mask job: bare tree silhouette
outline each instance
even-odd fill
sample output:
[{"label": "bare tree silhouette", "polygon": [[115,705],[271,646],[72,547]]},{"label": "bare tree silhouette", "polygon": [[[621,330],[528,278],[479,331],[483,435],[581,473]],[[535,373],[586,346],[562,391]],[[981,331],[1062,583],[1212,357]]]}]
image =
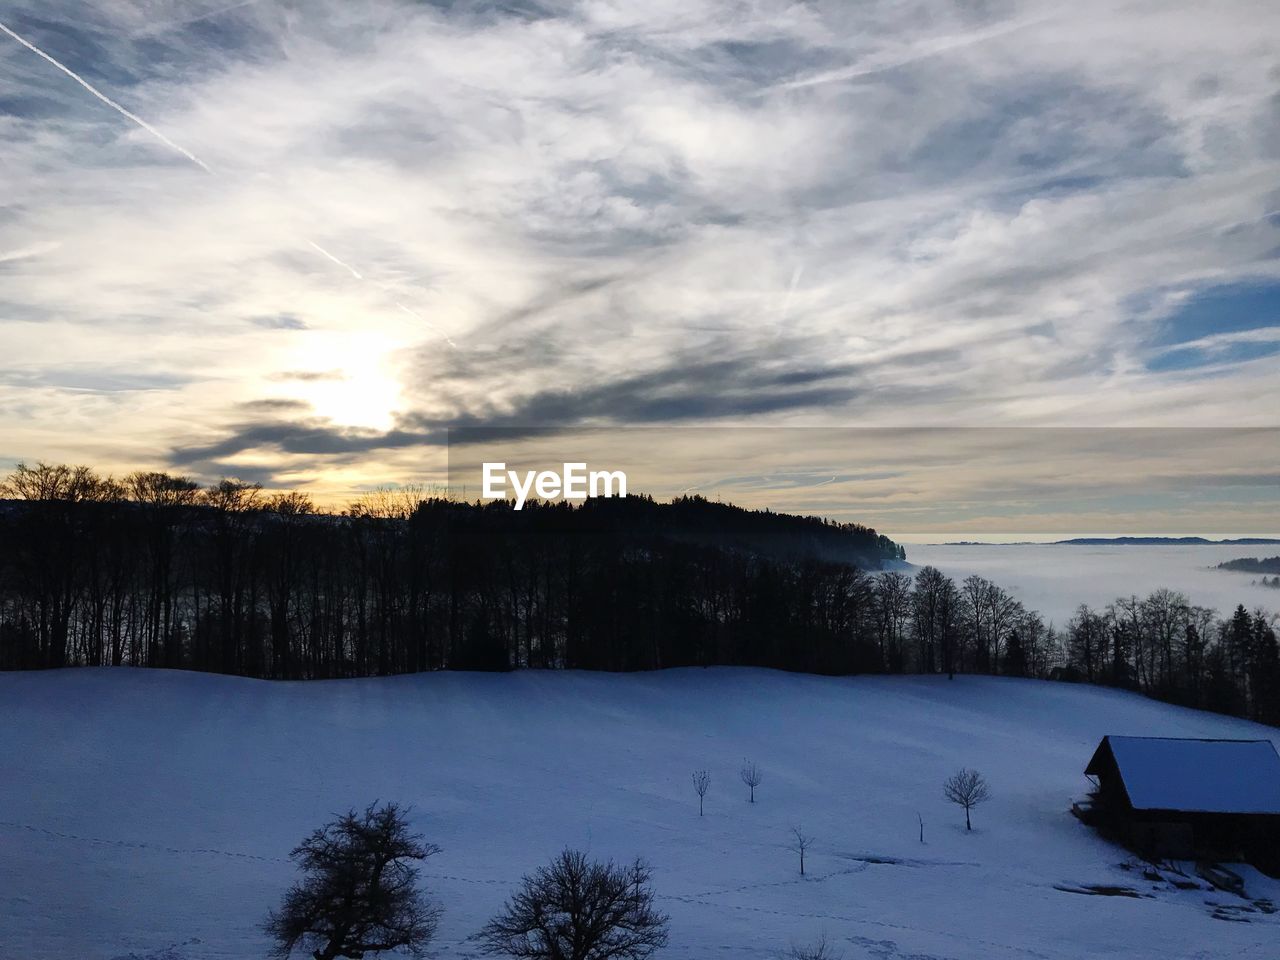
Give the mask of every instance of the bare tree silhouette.
[{"label": "bare tree silhouette", "polygon": [[983,776],[977,771],[963,768],[946,780],[944,784],[944,795],[947,800],[963,807],[965,811],[967,830],[971,830],[970,810],[990,798],[989,788]]},{"label": "bare tree silhouette", "polygon": [[522,885],[500,914],[491,920],[476,937],[485,953],[527,960],[643,960],[667,943],[667,917],[654,909],[649,868],[641,859],[626,867],[589,861],[583,853],[565,849],[551,864],[524,878]]},{"label": "bare tree silhouette", "polygon": [[792,945],[787,955],[788,960],[841,960],[842,954],[835,951],[824,933],[817,941],[806,945]]},{"label": "bare tree silhouette", "polygon": [[703,814],[703,800],[709,788],[711,780],[709,773],[704,770],[694,771],[692,776],[694,788],[696,793],[699,798],[699,811],[701,817]]},{"label": "bare tree silhouette", "polygon": [[401,949],[419,958],[435,934],[439,912],[416,887],[418,869],[412,864],[439,852],[439,848],[410,833],[403,813],[395,803],[371,805],[362,813],[351,811],[314,832],[290,853],[305,876],[286,893],[280,910],[271,912],[263,928],[275,941],[273,955],[284,960],[297,948],[310,949],[314,960],[363,957],[371,953]]},{"label": "bare tree silhouette", "polygon": [[791,848],[798,853],[800,865],[800,873],[803,877],[805,873],[805,858],[806,852],[811,845],[813,838],[804,833],[800,826],[792,827],[792,837]]}]

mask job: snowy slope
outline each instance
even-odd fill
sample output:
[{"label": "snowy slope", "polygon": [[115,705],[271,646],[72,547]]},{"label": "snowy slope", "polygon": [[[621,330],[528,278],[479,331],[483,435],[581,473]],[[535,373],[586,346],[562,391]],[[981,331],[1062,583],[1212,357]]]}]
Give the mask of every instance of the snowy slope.
[{"label": "snowy slope", "polygon": [[[648,857],[672,925],[667,958],[774,958],[794,942],[826,935],[854,958],[926,958],[1274,957],[1280,916],[1250,914],[1250,924],[1213,920],[1208,904],[1234,899],[1212,891],[1159,889],[1117,866],[1126,857],[1068,815],[1069,800],[1085,787],[1081,771],[1102,734],[1273,737],[1276,730],[1088,687],[986,678],[820,678],[741,669],[688,670],[636,675],[522,673],[510,675],[441,674],[390,679],[282,684],[201,675],[120,669],[0,675],[0,958],[7,960],[184,960],[262,957],[266,946],[256,924],[293,878],[287,850],[333,811],[382,798],[413,803],[415,825],[444,850],[424,868],[445,911],[436,957],[472,956],[465,940],[499,907],[515,880],[569,843],[614,858]],[[962,763],[984,771],[995,794],[966,835],[961,811],[942,802],[940,781]],[[1120,883],[1153,893],[1150,899],[1077,895],[1054,887]],[[786,842],[797,823],[816,838],[803,880]],[[736,774],[744,756],[757,760],[766,774],[753,806]],[[713,776],[705,817],[699,819],[690,773],[705,766]],[[1280,900],[1280,884],[1248,872],[1250,894]],[[918,843],[917,810],[925,819],[926,843]]]}]

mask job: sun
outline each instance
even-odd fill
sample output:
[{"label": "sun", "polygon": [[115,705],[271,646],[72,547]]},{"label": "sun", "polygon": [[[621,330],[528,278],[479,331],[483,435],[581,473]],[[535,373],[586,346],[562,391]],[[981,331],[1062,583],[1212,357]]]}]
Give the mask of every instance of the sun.
[{"label": "sun", "polygon": [[290,396],[308,402],[315,414],[338,425],[381,430],[391,429],[402,401],[401,388],[396,369],[396,357],[403,343],[371,332],[328,332],[316,331],[290,360]]}]

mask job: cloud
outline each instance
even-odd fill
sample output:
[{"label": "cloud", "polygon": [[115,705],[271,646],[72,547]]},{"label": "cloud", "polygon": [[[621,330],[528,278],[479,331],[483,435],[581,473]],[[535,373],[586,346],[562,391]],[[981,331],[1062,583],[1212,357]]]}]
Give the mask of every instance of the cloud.
[{"label": "cloud", "polygon": [[248,321],[256,326],[268,329],[297,330],[304,330],[308,329],[306,322],[293,314],[286,313],[281,315],[253,317]]},{"label": "cloud", "polygon": [[0,385],[29,390],[46,388],[90,394],[112,394],[145,391],[174,391],[187,382],[187,378],[181,375],[150,371],[142,371],[119,366],[82,364],[62,367],[44,366],[33,368],[0,368]]},{"label": "cloud", "polygon": [[876,76],[885,72],[902,68],[927,58],[941,56],[977,44],[988,42],[1031,27],[1049,24],[1053,18],[1041,16],[1030,20],[999,23],[973,31],[951,35],[932,36],[920,41],[892,44],[869,55],[851,65],[804,76],[773,85],[769,90],[784,90],[799,89],[832,83],[841,83]]},{"label": "cloud", "polygon": [[[1171,318],[1201,290],[1279,281],[1277,56],[1260,38],[1280,32],[1280,10],[1268,2],[1104,4],[1001,0],[929,10],[894,3],[670,1],[641,5],[602,3],[227,2],[16,0],[4,22],[107,98],[219,173],[211,178],[28,48],[0,35],[0,133],[8,187],[0,201],[1,330],[15,375],[0,381],[0,409],[32,411],[1,444],[21,456],[76,455],[76,437],[178,463],[304,472],[337,491],[438,468],[441,431],[451,427],[730,423],[844,425],[1265,423],[1280,394],[1273,371],[1217,337],[1212,315],[1190,337],[1217,367],[1214,377],[1150,361]],[[120,390],[122,370],[158,377],[165,390]]]},{"label": "cloud", "polygon": [[[682,356],[657,369],[595,384],[561,389],[537,389],[500,403],[485,402],[463,391],[455,395],[450,408],[435,414],[416,412],[401,416],[396,427],[385,431],[353,429],[316,416],[279,420],[279,415],[309,410],[301,401],[265,399],[240,404],[237,412],[263,413],[269,420],[230,423],[220,440],[179,448],[174,455],[179,463],[229,457],[249,451],[318,455],[364,454],[371,451],[443,444],[469,430],[477,436],[516,438],[568,430],[587,424],[642,425],[658,423],[678,424],[726,418],[748,418],[763,413],[845,404],[857,396],[856,369],[850,366],[793,368],[764,357],[743,355],[712,360]],[[336,371],[296,371],[275,375],[275,379],[307,382],[337,378]],[[454,383],[486,382],[489,374],[472,360]],[[555,369],[549,363],[544,371],[549,379]]]},{"label": "cloud", "polygon": [[283,398],[261,398],[242,402],[237,405],[237,410],[253,413],[262,412],[277,414],[288,413],[304,413],[310,410],[310,405],[304,401],[295,399]]},{"label": "cloud", "polygon": [[327,370],[297,370],[283,371],[270,374],[269,379],[277,381],[298,381],[302,382],[335,381],[345,380],[346,374],[340,369],[331,369]]}]

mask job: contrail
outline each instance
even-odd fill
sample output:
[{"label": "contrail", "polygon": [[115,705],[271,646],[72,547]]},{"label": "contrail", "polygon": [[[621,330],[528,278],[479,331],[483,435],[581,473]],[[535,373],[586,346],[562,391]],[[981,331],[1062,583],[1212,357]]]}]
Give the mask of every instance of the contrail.
[{"label": "contrail", "polygon": [[99,100],[138,125],[170,148],[180,153],[209,174],[215,173],[205,162],[136,115],[100,91],[78,74],[0,22],[0,31],[2,31],[73,79]]},{"label": "contrail", "polygon": [[966,34],[938,37],[920,43],[897,55],[872,55],[860,64],[828,71],[811,76],[768,85],[756,91],[757,96],[776,90],[798,89],[872,76],[955,50],[989,41],[1051,20],[1050,15],[1001,24]]},{"label": "contrail", "polygon": [[25,247],[7,251],[0,251],[0,263],[12,262],[39,256],[58,248],[61,244],[55,240],[47,242],[38,242]]},{"label": "contrail", "polygon": [[360,272],[328,251],[323,247],[314,241],[308,239],[306,242],[318,252],[325,257],[337,265],[349,271],[356,279],[361,280],[365,279]]},{"label": "contrail", "polygon": [[[179,153],[211,176],[217,176],[214,170],[197,156],[99,90],[78,74],[1,22],[0,30],[11,37],[74,80],[99,100],[152,135],[164,144]],[[357,280],[367,281],[361,272],[309,238],[303,238],[313,249],[336,265],[346,270]],[[456,348],[456,343],[441,329],[427,322],[419,315],[399,301],[392,301],[400,310],[417,319],[445,339],[451,347]],[[225,9],[221,12],[248,4],[246,2]],[[375,284],[381,290],[388,292],[386,286]]]},{"label": "contrail", "polygon": [[412,317],[443,338],[451,348],[457,349],[457,345],[453,339],[443,329],[428,321],[422,316],[399,301],[395,301],[395,305],[402,311]]}]

